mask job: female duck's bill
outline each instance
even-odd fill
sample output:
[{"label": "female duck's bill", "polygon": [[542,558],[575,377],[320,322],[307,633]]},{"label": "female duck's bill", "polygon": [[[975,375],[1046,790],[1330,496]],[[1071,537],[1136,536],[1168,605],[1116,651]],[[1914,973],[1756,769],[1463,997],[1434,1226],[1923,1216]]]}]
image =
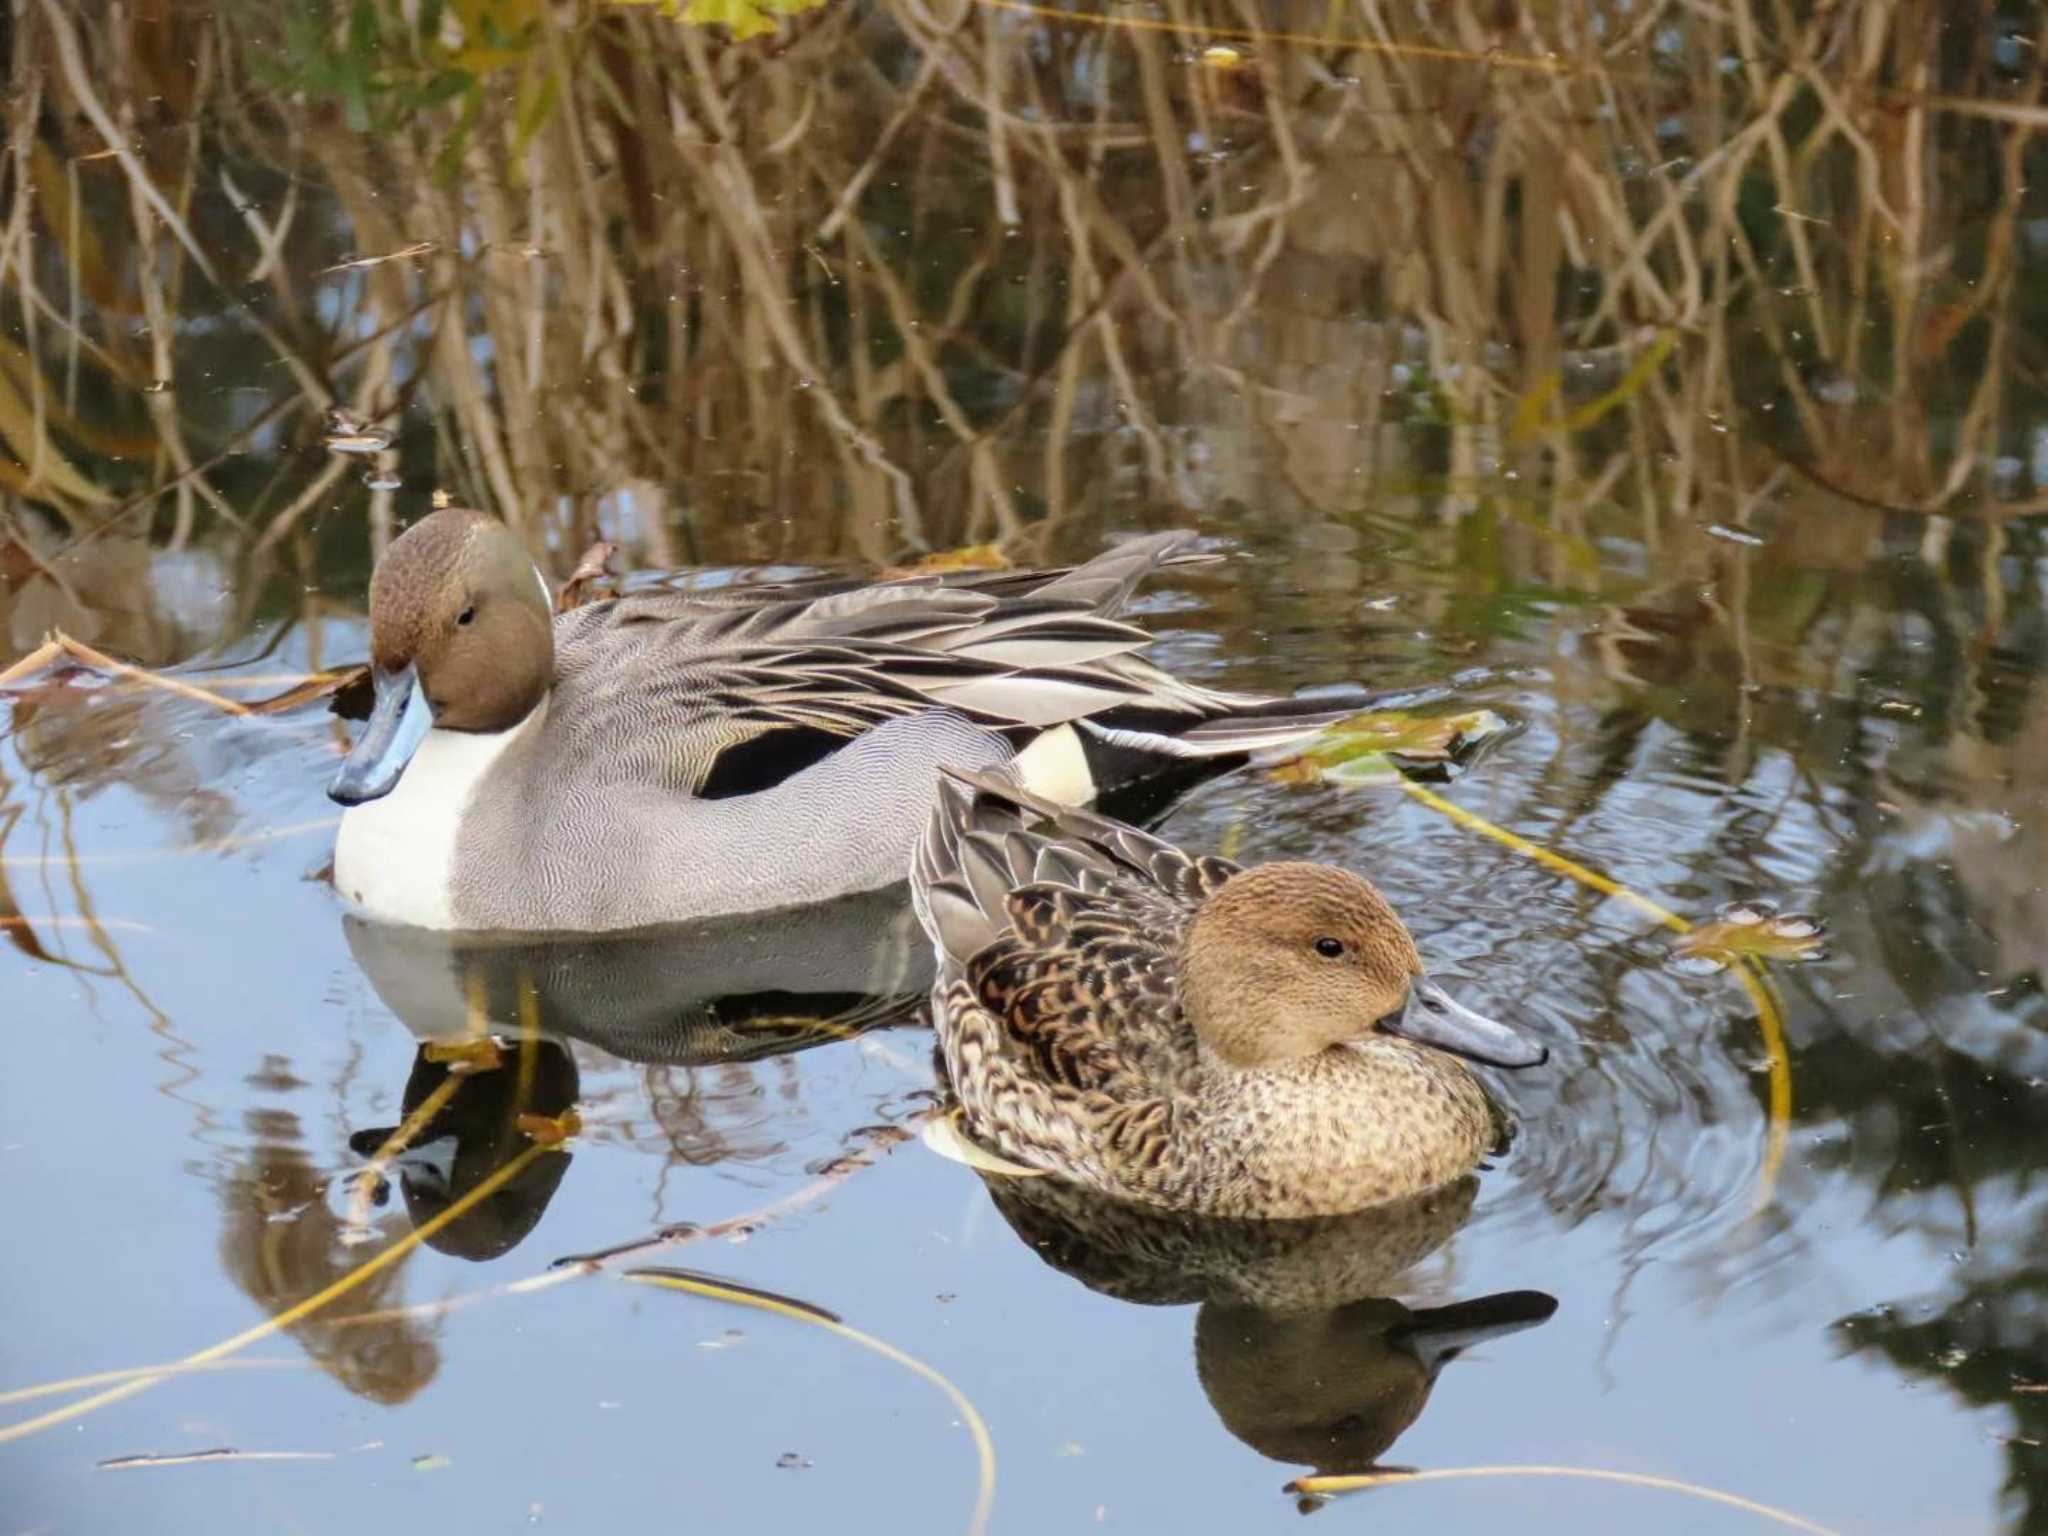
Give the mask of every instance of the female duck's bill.
[{"label": "female duck's bill", "polygon": [[331,799],[345,806],[360,805],[383,797],[396,786],[406,766],[434,726],[432,712],[412,664],[393,671],[373,669],[374,704],[368,722],[327,789]]},{"label": "female duck's bill", "polygon": [[1382,1031],[1495,1067],[1517,1069],[1540,1065],[1548,1061],[1549,1049],[1515,1029],[1472,1011],[1452,998],[1428,976],[1418,976],[1412,981],[1406,1004],[1396,1017],[1381,1022]]}]

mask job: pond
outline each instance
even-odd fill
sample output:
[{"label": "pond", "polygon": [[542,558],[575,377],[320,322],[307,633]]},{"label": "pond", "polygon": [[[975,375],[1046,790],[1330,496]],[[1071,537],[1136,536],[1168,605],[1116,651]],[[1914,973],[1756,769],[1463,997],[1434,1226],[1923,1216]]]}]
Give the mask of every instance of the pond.
[{"label": "pond", "polygon": [[[2048,20],[2036,4],[1476,4],[758,0],[22,4],[0,26],[10,92],[0,275],[0,1216],[9,1231],[0,1456],[7,1532],[398,1529],[1268,1530],[1403,1522],[1440,1531],[2048,1531],[2048,329]],[[1186,848],[1346,865],[1380,885],[1463,1000],[1544,1040],[1548,1065],[1486,1080],[1517,1128],[1474,1181],[1285,1237],[1113,1219],[925,1144],[939,1086],[920,1006],[933,963],[899,888],[815,909],[582,944],[444,940],[353,918],[327,879],[352,692],[294,688],[364,660],[368,571],[395,533],[446,499],[503,515],[558,583],[600,539],[625,587],[1085,558],[1126,535],[1186,527],[1220,559],[1162,573],[1134,604],[1160,665],[1209,685],[1286,693],[1364,683],[1411,752],[1339,774],[1249,762],[1150,812]],[[1448,716],[1482,739],[1433,754]]]}]

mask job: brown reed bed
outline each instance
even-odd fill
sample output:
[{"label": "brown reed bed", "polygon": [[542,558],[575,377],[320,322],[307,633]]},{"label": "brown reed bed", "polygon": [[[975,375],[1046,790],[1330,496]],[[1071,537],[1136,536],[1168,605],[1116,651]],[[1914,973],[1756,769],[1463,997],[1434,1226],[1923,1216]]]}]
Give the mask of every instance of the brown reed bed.
[{"label": "brown reed bed", "polygon": [[[834,0],[742,40],[639,4],[376,0],[366,29],[352,6],[14,1],[0,247],[0,484],[15,568],[114,531],[176,546],[203,534],[268,564],[299,542],[367,525],[372,548],[435,487],[503,512],[564,566],[596,536],[624,539],[636,561],[900,559],[926,548],[994,540],[1032,556],[1134,489],[1160,521],[1201,521],[1232,500],[1351,522],[1418,495],[1446,519],[1503,500],[1550,581],[1586,586],[1588,533],[1612,525],[1655,543],[1675,527],[1865,510],[2002,522],[2041,507],[2033,489],[1997,479],[2040,410],[2041,344],[2023,283],[2028,177],[2041,178],[2042,48],[2002,5],[1589,4],[1253,5],[1197,0],[1067,11],[1004,0]],[[404,490],[364,487],[365,460],[322,451],[322,417],[335,404],[396,434],[382,465]]]}]

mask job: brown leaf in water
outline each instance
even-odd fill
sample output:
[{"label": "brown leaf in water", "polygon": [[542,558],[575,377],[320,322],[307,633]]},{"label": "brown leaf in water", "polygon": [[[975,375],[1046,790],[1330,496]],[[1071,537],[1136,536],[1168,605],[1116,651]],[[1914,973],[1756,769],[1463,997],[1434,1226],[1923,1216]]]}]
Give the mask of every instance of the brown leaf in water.
[{"label": "brown leaf in water", "polygon": [[516,1129],[538,1145],[549,1147],[558,1146],[578,1135],[582,1129],[580,1118],[571,1108],[556,1117],[528,1112],[517,1115],[514,1122]]},{"label": "brown leaf in water", "polygon": [[450,1042],[429,1042],[421,1048],[423,1058],[430,1063],[448,1066],[451,1072],[457,1074],[496,1070],[503,1065],[503,1051],[493,1036],[485,1035],[476,1039]]},{"label": "brown leaf in water", "polygon": [[1268,768],[1269,778],[1284,784],[1311,784],[1325,781],[1348,785],[1388,783],[1404,768],[1453,761],[1509,728],[1506,720],[1491,711],[1482,709],[1447,715],[1425,715],[1396,710],[1361,713],[1323,731],[1297,755]]},{"label": "brown leaf in water", "polygon": [[1012,563],[997,543],[983,543],[934,552],[908,564],[885,568],[881,573],[882,579],[897,579],[921,575],[961,571],[989,571],[1010,569]]},{"label": "brown leaf in water", "polygon": [[1825,958],[1825,923],[1804,913],[1780,913],[1769,903],[1748,900],[1724,906],[1714,920],[1697,926],[1674,942],[1673,954],[1693,963],[1685,969],[1721,969],[1741,958],[1793,963]]}]

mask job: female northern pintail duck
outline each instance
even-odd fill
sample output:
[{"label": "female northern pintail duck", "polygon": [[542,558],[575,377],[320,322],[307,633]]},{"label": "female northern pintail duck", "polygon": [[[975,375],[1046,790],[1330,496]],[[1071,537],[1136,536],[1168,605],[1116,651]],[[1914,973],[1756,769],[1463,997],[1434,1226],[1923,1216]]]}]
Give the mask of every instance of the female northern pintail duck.
[{"label": "female northern pintail duck", "polygon": [[1176,680],[1133,655],[1150,637],[1116,617],[1136,584],[1156,568],[1206,559],[1185,532],[1134,540],[1076,569],[918,577],[870,584],[840,580],[623,596],[554,615],[548,588],[516,535],[482,512],[447,508],[406,530],[379,561],[369,592],[374,712],[329,791],[344,806],[333,872],[342,897],[373,919],[437,928],[597,931],[806,904],[901,881],[933,802],[939,762],[986,766],[1012,757],[1028,784],[1068,801],[1173,761],[1222,766],[1250,751],[1305,737],[1344,714],[1318,702],[1221,693]]},{"label": "female northern pintail duck", "polygon": [[1244,868],[1214,857],[1198,857],[1108,818],[1067,809],[1018,787],[1009,777],[948,770],[912,872],[913,901],[938,953],[933,1012],[942,1060],[972,1136],[1006,1157],[1120,1198],[1214,1216],[1284,1218],[1339,1214],[1432,1188],[1469,1172],[1501,1136],[1494,1108],[1456,1054],[1506,1068],[1540,1064],[1547,1049],[1457,1004],[1428,978],[1406,926],[1372,884],[1344,870],[1299,862]]}]

